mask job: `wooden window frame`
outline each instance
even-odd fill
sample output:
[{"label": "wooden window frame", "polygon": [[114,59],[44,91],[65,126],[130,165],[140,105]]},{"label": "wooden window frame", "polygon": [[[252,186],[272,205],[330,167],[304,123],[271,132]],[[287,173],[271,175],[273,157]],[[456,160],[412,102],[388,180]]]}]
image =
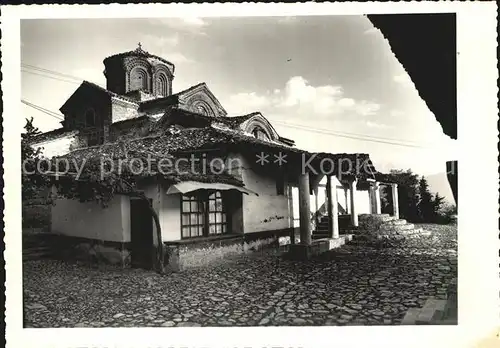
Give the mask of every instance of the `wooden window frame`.
[{"label": "wooden window frame", "polygon": [[[181,203],[180,216],[181,214],[181,239],[187,239],[207,237],[223,235],[230,233],[227,212],[224,203],[224,195],[219,191],[211,191],[200,194],[191,196],[187,195],[181,195],[180,199]],[[192,214],[196,214],[196,224],[192,219]],[[186,211],[185,204],[189,202],[189,211]],[[211,226],[215,226],[215,233],[211,233]],[[188,234],[184,234],[186,228],[189,231]],[[215,218],[215,221],[211,220],[211,216]],[[220,206],[216,203],[220,201]],[[197,233],[192,233],[194,229]],[[211,195],[215,195],[212,199]],[[198,208],[193,210],[193,207]],[[185,216],[189,217],[186,220]],[[220,215],[220,222],[218,218]]]}]

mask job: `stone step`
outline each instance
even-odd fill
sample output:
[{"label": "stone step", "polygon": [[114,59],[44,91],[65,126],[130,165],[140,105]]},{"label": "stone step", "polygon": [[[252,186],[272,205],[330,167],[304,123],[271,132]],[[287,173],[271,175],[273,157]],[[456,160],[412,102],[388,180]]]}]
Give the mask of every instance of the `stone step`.
[{"label": "stone step", "polygon": [[52,254],[51,253],[43,252],[39,252],[37,253],[24,254],[23,252],[22,259],[25,260],[38,260],[48,258],[52,256]]},{"label": "stone step", "polygon": [[329,233],[328,229],[316,229],[312,231],[313,236],[314,235],[317,234],[327,234]]},{"label": "stone step", "polygon": [[417,319],[419,314],[419,308],[410,308],[406,313],[403,319],[402,320],[401,325],[415,325]]},{"label": "stone step", "polygon": [[383,224],[394,225],[402,225],[407,224],[407,220],[403,219],[393,219],[395,220],[390,220]]},{"label": "stone step", "polygon": [[382,218],[386,217],[390,217],[391,215],[384,213],[380,214],[359,214],[359,219],[374,217],[376,218],[380,217]]},{"label": "stone step", "polygon": [[441,300],[434,298],[429,298],[421,309],[415,323],[418,324],[430,324],[434,320],[440,320],[444,311],[446,303],[446,300]]},{"label": "stone step", "polygon": [[352,234],[354,235],[359,234],[363,231],[361,229],[357,229],[353,227],[351,228],[343,229],[339,229],[340,233],[343,234]]},{"label": "stone step", "polygon": [[387,224],[385,223],[380,226],[379,230],[384,231],[400,231],[411,230],[415,228],[415,225],[410,223],[394,225],[392,224]]},{"label": "stone step", "polygon": [[324,239],[329,238],[329,234],[313,234],[312,237],[313,240],[322,239]]},{"label": "stone step", "polygon": [[442,320],[445,309],[446,304],[446,300],[441,300],[434,298],[429,298],[425,303],[422,308],[410,308],[405,315],[400,325],[427,325],[431,324],[440,323]]}]

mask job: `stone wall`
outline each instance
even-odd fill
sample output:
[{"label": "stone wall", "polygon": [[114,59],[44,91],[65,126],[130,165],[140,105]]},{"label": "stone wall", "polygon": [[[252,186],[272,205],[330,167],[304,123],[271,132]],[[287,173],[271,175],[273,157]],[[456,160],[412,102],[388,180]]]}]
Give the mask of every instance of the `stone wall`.
[{"label": "stone wall", "polygon": [[171,271],[177,272],[185,270],[209,265],[213,265],[219,262],[224,262],[224,260],[231,256],[241,254],[258,251],[267,248],[279,246],[278,239],[274,236],[263,239],[258,239],[245,241],[244,236],[232,236],[228,238],[210,241],[209,240],[199,243],[165,243],[166,252],[165,261],[167,268]]},{"label": "stone wall", "polygon": [[23,245],[33,244],[46,246],[49,250],[49,255],[54,258],[66,261],[78,261],[90,264],[106,264],[115,265],[127,268],[130,264],[130,243],[120,242],[112,242],[87,238],[75,237],[57,234],[46,233],[42,235],[27,235],[23,237]]},{"label": "stone wall", "polygon": [[125,120],[134,118],[138,116],[137,106],[131,103],[127,103],[127,102],[115,99],[112,99],[112,104],[111,119],[112,123]]},{"label": "stone wall", "polygon": [[45,157],[50,158],[56,156],[64,155],[72,150],[81,146],[80,141],[78,135],[71,133],[71,134],[63,136],[42,142],[38,143],[32,145],[33,148],[42,148],[42,153]]}]

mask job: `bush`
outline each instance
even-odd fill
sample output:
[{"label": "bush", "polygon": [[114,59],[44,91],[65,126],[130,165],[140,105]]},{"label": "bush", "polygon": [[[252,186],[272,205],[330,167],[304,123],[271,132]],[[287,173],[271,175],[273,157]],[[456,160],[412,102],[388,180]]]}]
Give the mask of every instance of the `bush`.
[{"label": "bush", "polygon": [[22,209],[22,226],[26,228],[31,228],[46,227],[50,226],[51,222],[51,205],[25,205]]},{"label": "bush", "polygon": [[436,222],[442,224],[456,223],[457,208],[456,205],[455,205],[447,203],[442,205],[438,211],[438,217]]}]

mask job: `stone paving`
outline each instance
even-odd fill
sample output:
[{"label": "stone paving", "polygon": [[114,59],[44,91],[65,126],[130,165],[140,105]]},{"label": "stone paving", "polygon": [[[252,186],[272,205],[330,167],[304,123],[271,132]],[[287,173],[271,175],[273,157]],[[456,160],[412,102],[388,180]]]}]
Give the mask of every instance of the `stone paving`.
[{"label": "stone paving", "polygon": [[308,262],[283,260],[278,249],[239,255],[221,263],[170,275],[160,276],[152,272],[134,269],[119,269],[108,267],[94,267],[51,260],[26,261],[24,267],[25,327],[133,327],[156,326],[162,327],[185,326],[372,325],[388,325],[399,324],[409,308],[422,307],[428,297],[445,298],[447,286],[457,274],[457,257],[456,226],[424,226],[432,234],[419,242],[381,249],[370,248],[362,245],[347,245]]}]

